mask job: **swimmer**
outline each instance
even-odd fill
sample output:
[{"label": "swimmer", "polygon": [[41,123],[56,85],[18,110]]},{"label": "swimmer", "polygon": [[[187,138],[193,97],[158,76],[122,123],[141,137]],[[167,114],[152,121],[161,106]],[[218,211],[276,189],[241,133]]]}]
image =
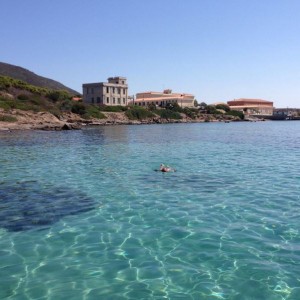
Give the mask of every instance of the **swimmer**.
[{"label": "swimmer", "polygon": [[160,167],[159,171],[160,170],[162,172],[175,172],[176,170],[168,166],[166,166],[163,164],[161,164]]}]

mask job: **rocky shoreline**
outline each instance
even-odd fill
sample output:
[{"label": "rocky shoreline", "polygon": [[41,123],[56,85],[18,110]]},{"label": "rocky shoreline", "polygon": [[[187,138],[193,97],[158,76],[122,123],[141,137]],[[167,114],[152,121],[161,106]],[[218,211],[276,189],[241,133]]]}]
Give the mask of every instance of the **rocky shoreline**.
[{"label": "rocky shoreline", "polygon": [[87,120],[82,118],[76,114],[68,112],[57,117],[48,112],[40,112],[24,111],[16,109],[11,110],[8,112],[0,109],[0,116],[14,118],[15,121],[11,122],[5,121],[0,121],[0,130],[75,130],[87,126],[123,125],[157,124],[178,123],[189,123],[212,122],[222,122],[237,121],[235,117],[220,115],[210,115],[204,114],[195,119],[188,118],[186,115],[182,114],[182,119],[177,120],[160,118],[159,116],[142,120],[131,120],[127,118],[124,112],[102,112],[107,117],[104,119],[91,119]]}]

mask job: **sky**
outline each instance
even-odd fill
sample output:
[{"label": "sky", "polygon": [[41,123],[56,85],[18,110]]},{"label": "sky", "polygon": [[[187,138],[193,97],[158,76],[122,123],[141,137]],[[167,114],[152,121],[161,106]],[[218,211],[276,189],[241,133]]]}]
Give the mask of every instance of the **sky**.
[{"label": "sky", "polygon": [[208,104],[242,98],[256,98],[273,101],[275,107],[300,107],[300,0],[294,0],[85,0],[53,0],[49,1],[35,0],[0,0],[0,61],[23,67],[39,75],[56,80],[81,93],[83,83],[102,82],[113,76],[127,76],[130,95],[146,91],[160,91],[171,88],[175,92],[193,94],[199,103],[204,102]]}]

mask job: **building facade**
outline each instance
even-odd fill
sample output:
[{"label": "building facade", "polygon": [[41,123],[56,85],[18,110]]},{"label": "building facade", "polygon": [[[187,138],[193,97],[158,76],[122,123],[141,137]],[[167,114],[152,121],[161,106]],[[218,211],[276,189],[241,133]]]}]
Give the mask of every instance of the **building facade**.
[{"label": "building facade", "polygon": [[286,107],[288,108],[275,108],[273,112],[273,116],[282,119],[292,119],[290,120],[296,119],[300,119],[300,108],[290,108]]},{"label": "building facade", "polygon": [[145,92],[137,93],[136,96],[135,100],[132,100],[128,103],[131,104],[141,106],[148,106],[151,104],[153,104],[157,106],[164,107],[168,104],[176,103],[180,106],[184,108],[185,107],[194,107],[195,99],[194,95],[183,93],[172,93],[172,90],[168,89],[161,92]]},{"label": "building facade", "polygon": [[272,115],[274,107],[273,106],[273,102],[260,99],[250,99],[240,98],[242,99],[237,99],[230,101],[227,102],[227,103],[231,110],[236,110],[241,111],[246,115]]},{"label": "building facade", "polygon": [[118,76],[116,77],[112,77],[108,78],[108,82],[90,83],[83,84],[83,102],[91,104],[102,105],[108,105],[113,106],[117,105],[126,106],[128,103],[128,89],[127,78]]}]

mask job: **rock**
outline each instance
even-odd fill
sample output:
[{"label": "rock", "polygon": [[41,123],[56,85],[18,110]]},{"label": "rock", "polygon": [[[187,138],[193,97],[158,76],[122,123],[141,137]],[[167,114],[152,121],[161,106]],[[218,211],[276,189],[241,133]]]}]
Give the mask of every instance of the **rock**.
[{"label": "rock", "polygon": [[6,98],[10,99],[14,99],[14,96],[13,95],[3,91],[0,91],[0,96]]},{"label": "rock", "polygon": [[71,130],[72,128],[70,124],[65,123],[61,128],[61,130]]},{"label": "rock", "polygon": [[73,130],[79,130],[83,127],[81,125],[77,123],[72,123],[74,124],[69,124]]},{"label": "rock", "polygon": [[81,129],[81,126],[78,124],[73,123],[73,124],[66,123],[59,129],[64,130],[77,130]]}]

